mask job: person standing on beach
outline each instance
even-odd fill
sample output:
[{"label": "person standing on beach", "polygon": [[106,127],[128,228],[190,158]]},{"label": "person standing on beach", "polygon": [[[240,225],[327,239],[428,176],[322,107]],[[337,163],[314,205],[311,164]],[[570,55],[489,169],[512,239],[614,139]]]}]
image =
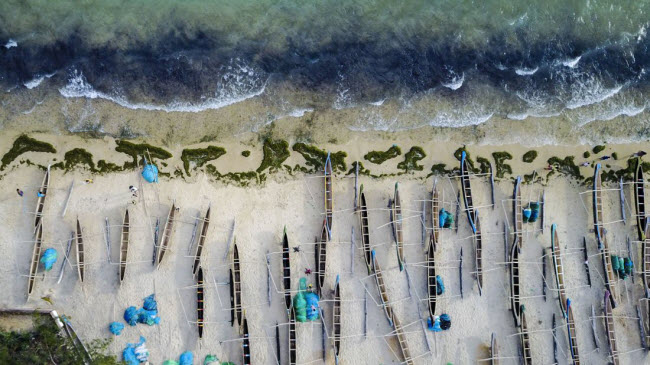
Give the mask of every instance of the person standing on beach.
[{"label": "person standing on beach", "polygon": [[600,160],[607,160],[611,158],[611,156],[606,155],[601,157],[600,156]]},{"label": "person standing on beach", "polygon": [[22,197],[24,193],[23,192],[22,190],[18,189],[16,189],[17,194]]},{"label": "person standing on beach", "polygon": [[132,185],[130,186],[129,187],[129,188],[133,195],[133,197],[137,197],[137,191],[138,189]]}]

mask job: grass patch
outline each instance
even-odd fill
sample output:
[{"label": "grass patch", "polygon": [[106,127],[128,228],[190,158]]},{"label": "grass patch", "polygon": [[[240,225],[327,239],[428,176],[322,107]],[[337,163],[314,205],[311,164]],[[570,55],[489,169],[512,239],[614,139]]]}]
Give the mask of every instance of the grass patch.
[{"label": "grass patch", "polygon": [[579,180],[583,180],[584,178],[580,173],[579,167],[575,164],[574,160],[574,156],[567,156],[563,159],[553,156],[547,160],[548,164],[554,167],[558,172],[563,174],[569,176],[573,177]]},{"label": "grass patch", "polygon": [[290,156],[289,145],[287,141],[283,140],[274,140],[268,139],[264,141],[263,148],[263,159],[260,165],[256,170],[259,174],[260,173],[268,168],[270,173],[281,169],[283,162]]},{"label": "grass patch", "polygon": [[144,143],[140,144],[136,144],[123,140],[118,140],[116,150],[117,152],[124,153],[132,157],[132,161],[124,163],[123,169],[135,169],[138,165],[138,160],[139,156],[151,157],[153,159],[158,159],[163,160],[171,158],[172,154],[161,148]]},{"label": "grass patch", "polygon": [[426,154],[422,148],[418,146],[414,146],[404,155],[404,161],[398,163],[397,168],[406,171],[404,172],[415,171],[422,171],[424,167],[418,164],[418,162],[426,157]]},{"label": "grass patch", "polygon": [[244,157],[249,157],[251,153],[250,150],[245,150],[241,152],[241,155]]},{"label": "grass patch", "polygon": [[369,161],[375,164],[381,164],[386,161],[401,155],[401,150],[397,145],[393,145],[386,151],[371,151],[364,155],[364,159]]},{"label": "grass patch", "polygon": [[592,151],[594,154],[598,154],[603,151],[606,147],[603,145],[598,145],[594,147],[593,147]]},{"label": "grass patch", "polygon": [[199,168],[209,161],[217,159],[226,153],[226,151],[224,148],[215,146],[208,146],[207,148],[195,149],[184,149],[182,152],[181,158],[185,172],[189,176],[191,175],[189,171],[190,169],[190,163],[195,163],[195,168]]},{"label": "grass patch", "polygon": [[522,156],[523,162],[527,163],[531,163],[537,158],[538,154],[536,150],[531,150],[527,152]]},{"label": "grass patch", "polygon": [[26,135],[20,135],[14,142],[12,147],[2,158],[1,163],[0,170],[4,170],[7,166],[19,156],[24,153],[29,152],[34,152],[57,153],[56,149],[49,143],[41,141],[31,138]]},{"label": "grass patch", "polygon": [[496,173],[496,178],[503,178],[507,174],[512,174],[512,169],[510,165],[504,162],[508,160],[512,160],[512,155],[508,152],[502,151],[491,153],[495,161]]},{"label": "grass patch", "polygon": [[[322,170],[327,157],[327,152],[313,145],[309,145],[302,143],[297,143],[293,145],[292,149],[302,155],[306,162],[306,165],[312,167],[312,171]],[[347,153],[343,151],[338,151],[330,154],[331,161],[333,170],[343,172],[347,170],[345,159],[347,157]]]}]

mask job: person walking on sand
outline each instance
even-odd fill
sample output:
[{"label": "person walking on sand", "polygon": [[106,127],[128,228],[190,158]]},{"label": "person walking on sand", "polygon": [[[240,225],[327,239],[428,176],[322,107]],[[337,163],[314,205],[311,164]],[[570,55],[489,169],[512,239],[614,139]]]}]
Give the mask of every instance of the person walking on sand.
[{"label": "person walking on sand", "polygon": [[87,184],[92,184],[93,182],[93,180],[91,179],[86,179],[85,182]]},{"label": "person walking on sand", "polygon": [[590,165],[590,162],[585,162],[580,165],[583,167],[585,167]]},{"label": "person walking on sand", "polygon": [[129,187],[129,188],[133,195],[133,197],[137,197],[137,193],[138,189],[132,185],[130,186]]},{"label": "person walking on sand", "polygon": [[600,160],[607,160],[611,158],[611,156],[607,155],[600,157]]},{"label": "person walking on sand", "polygon": [[24,193],[23,192],[22,190],[18,189],[16,189],[17,194],[22,197]]}]

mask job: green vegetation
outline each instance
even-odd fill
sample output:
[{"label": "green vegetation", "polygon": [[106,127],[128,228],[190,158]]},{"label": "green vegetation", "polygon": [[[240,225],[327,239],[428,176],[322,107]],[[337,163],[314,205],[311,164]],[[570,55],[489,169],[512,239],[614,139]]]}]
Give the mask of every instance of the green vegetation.
[{"label": "green vegetation", "polygon": [[251,153],[250,150],[245,150],[241,152],[241,155],[244,157],[249,157]]},{"label": "green vegetation", "polygon": [[[312,171],[322,170],[327,157],[327,152],[315,146],[302,143],[295,143],[292,148],[295,151],[301,154],[306,161],[306,165],[312,167]],[[343,172],[347,170],[345,159],[347,157],[347,153],[343,151],[339,151],[330,155],[333,170]]]},{"label": "green vegetation", "polygon": [[206,167],[206,172],[211,175],[215,177],[217,181],[222,181],[228,184],[232,184],[237,185],[243,187],[249,186],[251,182],[260,184],[265,179],[265,175],[263,174],[258,175],[258,173],[254,171],[238,172],[234,172],[223,174],[218,171],[214,165],[208,164]]},{"label": "green vegetation", "polygon": [[478,173],[479,171],[480,170],[475,168],[474,163],[469,152],[469,151],[466,150],[466,146],[464,146],[454,151],[454,157],[459,161],[463,160],[462,159],[462,152],[465,151],[466,155],[466,164],[469,171],[474,173]]},{"label": "green vegetation", "polygon": [[123,168],[113,163],[105,161],[106,160],[99,160],[97,164],[97,168],[100,174],[101,173],[102,174],[112,172],[122,171],[124,169]]},{"label": "green vegetation", "polygon": [[364,155],[364,159],[369,161],[375,164],[381,164],[386,161],[401,155],[401,150],[397,145],[393,145],[386,151],[371,151]]},{"label": "green vegetation", "polygon": [[617,152],[613,152],[612,155],[611,155],[614,160],[618,160],[618,156]]},{"label": "green vegetation", "polygon": [[512,156],[509,152],[503,151],[499,151],[501,152],[497,152],[491,153],[495,161],[496,173],[496,178],[503,178],[507,174],[512,174],[512,169],[510,165],[504,162],[508,160],[512,160]]},{"label": "green vegetation", "polygon": [[426,154],[422,148],[418,146],[414,146],[404,155],[404,161],[398,163],[397,168],[406,171],[404,172],[417,171],[422,171],[424,167],[418,164],[418,162],[426,157]]},{"label": "green vegetation", "polygon": [[4,170],[7,166],[19,156],[24,153],[29,152],[34,152],[57,153],[56,149],[49,143],[36,140],[25,135],[20,135],[14,142],[12,147],[2,158],[1,163],[0,170]]},{"label": "green vegetation", "polygon": [[283,140],[274,140],[268,139],[264,141],[263,148],[263,159],[256,171],[259,173],[269,168],[269,172],[274,172],[278,170],[282,167],[282,163],[290,156],[289,145],[287,141]]},{"label": "green vegetation", "polygon": [[65,162],[64,167],[66,171],[70,171],[78,165],[86,165],[91,171],[95,172],[96,170],[92,154],[86,150],[82,148],[75,148],[65,153],[64,160]]},{"label": "green vegetation", "polygon": [[431,174],[434,175],[450,175],[454,173],[454,169],[450,170],[446,170],[446,164],[442,163],[438,164],[434,164],[431,169]]},{"label": "green vegetation", "polygon": [[[31,331],[13,332],[0,331],[0,363],[5,364],[57,364],[62,365],[83,364],[84,360],[78,352],[74,350],[74,346],[70,340],[62,335],[49,316],[45,315],[33,315],[34,327]],[[121,363],[113,356],[105,354],[111,340],[94,340],[87,344],[92,360],[91,365],[116,365]]]},{"label": "green vegetation", "polygon": [[[606,171],[602,169],[601,176],[602,181],[617,182],[622,178],[626,180],[630,181],[634,179],[634,175],[636,168],[636,159],[632,158],[627,160],[627,164],[626,168],[620,169],[615,171],[613,170]],[[641,165],[644,172],[646,167],[650,167],[650,163],[645,162]],[[648,164],[647,166],[644,164]]]},{"label": "green vegetation", "polygon": [[186,174],[190,177],[190,162],[194,163],[195,168],[199,168],[209,161],[217,159],[226,153],[226,151],[224,148],[215,146],[208,146],[207,148],[195,149],[184,149],[182,152],[181,159],[183,162],[183,166]]},{"label": "green vegetation", "polygon": [[135,169],[138,165],[138,157],[141,156],[151,157],[153,159],[159,159],[164,160],[172,157],[172,154],[162,148],[153,146],[145,143],[137,144],[122,140],[118,140],[116,150],[117,152],[124,153],[132,157],[132,162],[125,162],[122,169]]},{"label": "green vegetation", "polygon": [[586,151],[583,153],[583,157],[585,158],[589,158],[591,155],[592,154],[588,151]]},{"label": "green vegetation", "polygon": [[568,156],[563,159],[553,156],[547,160],[548,164],[554,167],[559,173],[576,178],[576,179],[580,180],[584,179],[580,172],[579,168],[574,162],[574,156]]},{"label": "green vegetation", "polygon": [[490,172],[490,161],[487,159],[479,156],[478,158],[477,156],[477,162],[479,163],[479,167],[480,171],[482,174],[486,174]]},{"label": "green vegetation", "polygon": [[605,148],[605,146],[603,145],[596,145],[592,150],[592,151],[594,154],[598,154],[604,150]]},{"label": "green vegetation", "polygon": [[351,164],[351,168],[347,173],[346,175],[354,175],[356,170],[356,166],[358,163],[359,167],[359,175],[370,176],[371,176],[370,170],[366,169],[361,162],[356,161]]},{"label": "green vegetation", "polygon": [[536,150],[530,150],[523,155],[523,162],[527,163],[531,163],[536,159],[538,154]]}]

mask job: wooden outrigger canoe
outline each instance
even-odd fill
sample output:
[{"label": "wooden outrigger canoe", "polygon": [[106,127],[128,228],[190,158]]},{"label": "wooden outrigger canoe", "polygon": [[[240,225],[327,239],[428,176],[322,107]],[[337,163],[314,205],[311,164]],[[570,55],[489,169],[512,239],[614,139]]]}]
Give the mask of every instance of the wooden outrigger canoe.
[{"label": "wooden outrigger canoe", "polygon": [[479,217],[477,209],[474,215],[475,219],[475,223],[476,231],[474,235],[475,247],[475,255],[476,273],[479,295],[482,295],[483,280],[482,263],[482,236]]},{"label": "wooden outrigger canoe", "polygon": [[361,233],[365,261],[367,266],[368,274],[370,274],[372,270],[372,262],[370,240],[369,227],[367,205],[365,195],[363,191],[363,186],[361,186],[360,201],[360,213],[359,217],[360,221]]},{"label": "wooden outrigger canoe", "polygon": [[333,313],[332,328],[332,333],[333,343],[335,358],[335,363],[338,364],[339,362],[340,349],[341,339],[341,300],[339,284],[339,276],[337,275],[334,291],[334,296],[332,312]]},{"label": "wooden outrigger canoe", "polygon": [[77,217],[76,228],[76,245],[77,265],[78,275],[81,282],[83,282],[84,278],[85,261],[83,240],[81,226],[78,218]]},{"label": "wooden outrigger canoe", "polygon": [[287,312],[289,312],[292,306],[291,289],[291,280],[290,259],[289,244],[285,226],[284,230],[283,239],[282,263],[283,269],[283,275],[282,279],[284,292],[285,302]]},{"label": "wooden outrigger canoe", "polygon": [[242,352],[243,356],[242,360],[242,364],[247,365],[251,365],[251,354],[250,341],[250,337],[247,319],[246,320],[245,315],[242,319],[241,327],[242,333]]},{"label": "wooden outrigger canoe", "polygon": [[48,165],[41,187],[39,191],[44,195],[37,198],[37,203],[35,212],[34,231],[35,235],[38,228],[38,226],[42,219],[44,207],[44,204],[50,182],[50,165]]},{"label": "wooden outrigger canoe", "polygon": [[437,284],[435,264],[435,235],[431,234],[430,237],[428,246],[427,251],[427,258],[426,262],[427,266],[427,285],[428,303],[429,315],[432,321],[435,314],[436,305],[437,299]]},{"label": "wooden outrigger canoe", "polygon": [[289,322],[289,365],[297,365],[297,335],[296,328],[295,311],[293,306],[290,311]]},{"label": "wooden outrigger canoe", "polygon": [[331,234],[332,227],[333,207],[333,172],[330,153],[328,153],[324,168],[324,175],[325,179],[324,184],[325,197],[324,201],[325,207],[326,219],[328,234],[332,235]]},{"label": "wooden outrigger canoe", "polygon": [[519,175],[516,180],[513,196],[513,202],[514,224],[514,228],[516,239],[520,248],[523,246],[523,208],[521,198],[521,178]]},{"label": "wooden outrigger canoe", "polygon": [[204,281],[203,270],[201,266],[199,266],[197,272],[197,323],[198,335],[200,340],[203,336],[204,322],[204,309],[205,311],[204,302]]},{"label": "wooden outrigger canoe", "polygon": [[567,302],[566,293],[564,279],[564,272],[562,262],[560,245],[557,230],[556,224],[552,224],[551,229],[552,258],[555,272],[555,277],[556,287],[558,291],[558,295],[560,306],[561,312],[565,318],[567,314],[566,304]]},{"label": "wooden outrigger canoe", "polygon": [[404,271],[404,258],[403,239],[402,218],[401,199],[399,194],[398,183],[395,183],[394,194],[394,198],[392,204],[391,210],[393,233],[396,244],[397,257],[399,265],[400,271]]},{"label": "wooden outrigger canoe", "polygon": [[645,240],[646,217],[645,200],[645,191],[643,171],[640,157],[637,157],[636,164],[634,179],[634,192],[636,212],[637,228],[638,236],[640,241]]},{"label": "wooden outrigger canoe", "polygon": [[210,220],[210,215],[211,207],[208,207],[205,217],[203,218],[202,225],[199,238],[197,245],[194,261],[193,268],[193,274],[196,275],[197,271],[200,266],[200,262],[209,226]]},{"label": "wooden outrigger canoe", "polygon": [[491,353],[490,364],[493,365],[498,365],[499,363],[498,347],[496,337],[494,333],[492,333],[491,338],[491,345],[490,349]]},{"label": "wooden outrigger canoe", "polygon": [[523,364],[528,365],[532,365],[533,361],[532,360],[532,353],[530,341],[530,337],[528,331],[526,319],[525,312],[522,308],[521,315],[521,322],[520,335],[522,350],[523,360]]},{"label": "wooden outrigger canoe", "polygon": [[512,311],[516,326],[521,326],[521,313],[520,290],[520,283],[519,262],[520,248],[517,241],[517,237],[515,235],[515,240],[512,247],[510,257],[510,295]]},{"label": "wooden outrigger canoe", "polygon": [[475,232],[475,222],[472,193],[469,172],[467,168],[466,152],[462,150],[461,165],[461,183],[463,198],[465,205],[465,209],[467,214],[468,220],[473,232]]},{"label": "wooden outrigger canoe", "polygon": [[31,295],[34,289],[35,280],[38,273],[39,261],[42,249],[42,238],[43,234],[42,231],[42,220],[40,220],[38,225],[36,228],[36,233],[30,265],[30,270],[28,280],[28,285],[27,296]]},{"label": "wooden outrigger canoe", "polygon": [[406,337],[400,322],[393,311],[392,313],[391,311],[392,321],[401,351],[404,360],[403,363],[410,365],[414,364],[413,360],[411,356],[409,347],[407,342]]},{"label": "wooden outrigger canoe", "polygon": [[127,266],[127,260],[129,243],[130,227],[130,221],[128,207],[125,212],[123,222],[120,241],[120,259],[119,257],[120,267],[119,271],[120,285],[124,279]]},{"label": "wooden outrigger canoe", "polygon": [[605,230],[603,226],[603,213],[602,190],[602,184],[600,172],[601,166],[600,164],[596,164],[593,180],[593,206],[594,228],[595,233],[599,248],[601,250],[606,247],[604,240]]},{"label": "wooden outrigger canoe", "polygon": [[157,269],[163,261],[164,255],[171,245],[172,241],[173,229],[175,218],[176,210],[175,201],[174,201],[169,211],[167,220],[164,227],[157,253],[158,256],[156,261],[157,263]]},{"label": "wooden outrigger canoe", "polygon": [[375,275],[375,278],[379,293],[380,293],[380,301],[381,299],[383,309],[389,323],[392,328],[393,324],[392,308],[390,307],[389,300],[385,284],[380,267],[377,261],[376,254],[374,250],[372,250],[373,271]]},{"label": "wooden outrigger canoe", "polygon": [[580,365],[578,346],[575,321],[572,310],[571,303],[570,299],[567,299],[566,305],[567,311],[566,310],[567,330],[570,350],[571,352],[571,357],[573,361],[573,365]]},{"label": "wooden outrigger canoe", "polygon": [[[647,232],[646,230],[645,238],[643,242],[642,251],[643,260],[642,265],[642,271],[643,269],[642,275],[644,287],[644,290],[646,298],[650,298],[650,228],[649,226]],[[648,320],[650,323],[650,318]]]},{"label": "wooden outrigger canoe", "polygon": [[236,243],[234,245],[233,252],[232,273],[233,275],[234,305],[237,321],[240,326],[242,325],[242,312],[241,289],[241,265],[238,251],[238,247]]},{"label": "wooden outrigger canoe", "polygon": [[231,313],[231,326],[234,326],[236,316],[235,309],[236,305],[235,302],[234,289],[233,270],[231,267],[229,270],[229,289],[230,293]]},{"label": "wooden outrigger canoe", "polygon": [[[605,248],[601,253],[603,265],[605,273],[605,285],[607,289],[610,294],[611,304],[614,309],[617,305],[615,297],[616,291],[615,285],[617,278],[613,268],[612,258],[609,250]],[[607,240],[606,236],[603,236],[603,242],[606,248],[607,246]]]},{"label": "wooden outrigger canoe", "polygon": [[316,243],[315,258],[315,262],[316,274],[317,278],[316,283],[317,292],[320,297],[322,287],[324,286],[326,270],[327,250],[327,241],[328,237],[327,222],[328,221],[324,220],[320,240]]},{"label": "wooden outrigger canoe", "polygon": [[437,189],[437,179],[435,179],[433,184],[432,193],[431,210],[432,230],[435,236],[435,243],[437,244],[439,241],[439,218],[440,202],[439,193]]},{"label": "wooden outrigger canoe", "polygon": [[619,364],[617,344],[614,327],[614,319],[612,315],[612,302],[610,299],[610,292],[606,290],[605,294],[604,305],[605,326],[608,342],[611,357],[613,365],[617,365]]}]

